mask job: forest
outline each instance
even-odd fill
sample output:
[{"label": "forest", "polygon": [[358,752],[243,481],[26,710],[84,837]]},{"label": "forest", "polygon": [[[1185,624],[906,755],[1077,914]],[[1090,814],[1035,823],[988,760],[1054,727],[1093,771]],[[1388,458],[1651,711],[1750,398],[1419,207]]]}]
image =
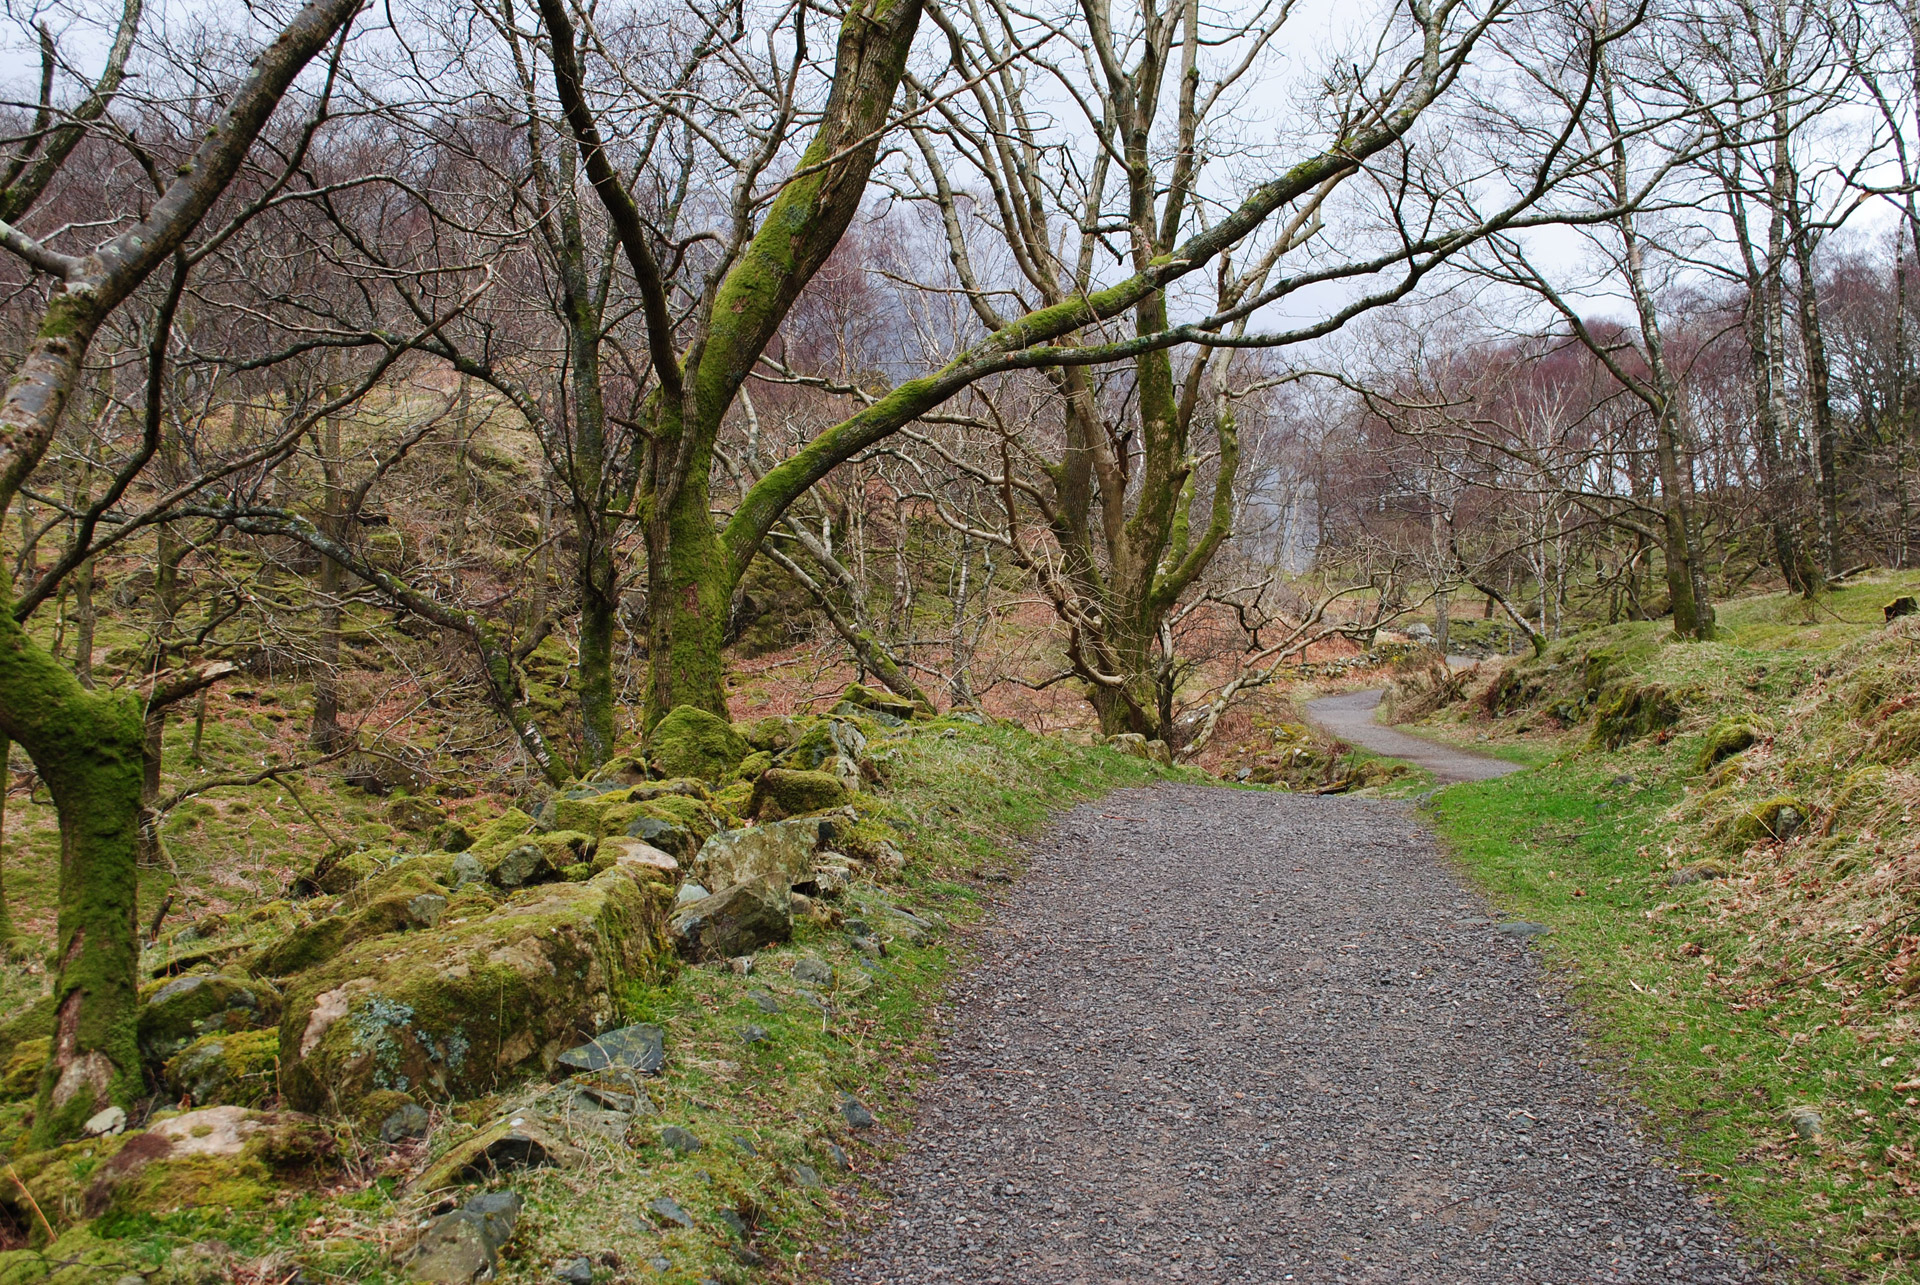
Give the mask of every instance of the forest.
[{"label": "forest", "polygon": [[[1301,713],[1309,695],[1386,683],[1389,717],[1540,766],[1526,779],[1601,791],[1581,753],[1665,762],[1674,735],[1704,737],[1700,772],[1647,806],[1637,880],[1751,859],[1755,889],[1810,879],[1840,901],[1747,922],[1754,972],[1864,978],[1849,999],[1900,1033],[1915,980],[1913,637],[1920,525],[1920,9],[1892,0],[1388,0],[1372,5],[819,0],[268,2],[51,1],[8,9],[0,193],[0,991],[12,1020],[0,1030],[0,1280],[374,1280],[404,1267],[428,1193],[514,1154],[587,1155],[517,1106],[576,1044],[614,1028],[688,1034],[762,944],[832,940],[841,973],[894,949],[857,1038],[814,1030],[768,1082],[830,1114],[932,1056],[927,1016],[970,920],[1050,809],[1150,779],[1407,797],[1431,781],[1332,741]],[[796,1125],[720,1175],[718,1232],[651,1187],[654,1151],[592,1172],[637,1194],[634,1245],[578,1276],[815,1279],[824,1205],[761,1190],[821,1167],[825,1134]],[[1889,1281],[1920,1253],[1911,1125],[1888,1126],[1885,1193],[1822,1191],[1837,1220],[1811,1270]],[[206,1106],[238,1109],[229,1172],[134,1145]],[[1494,810],[1456,841],[1503,870],[1554,804],[1451,804]],[[749,1112],[754,1078],[708,1047],[674,1095]],[[541,1246],[485,1269],[538,1278],[586,1211],[543,1214]],[[632,1123],[653,1101],[629,1081],[580,1108]],[[1763,1008],[1719,973],[1715,1002]],[[1714,951],[1675,939],[1675,968]]]}]

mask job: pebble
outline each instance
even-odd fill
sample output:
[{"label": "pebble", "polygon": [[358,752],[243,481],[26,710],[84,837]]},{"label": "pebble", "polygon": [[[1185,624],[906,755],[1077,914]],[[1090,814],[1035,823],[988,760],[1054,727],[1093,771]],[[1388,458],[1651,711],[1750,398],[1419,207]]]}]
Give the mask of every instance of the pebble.
[{"label": "pebble", "polygon": [[662,1145],[681,1155],[691,1154],[700,1150],[702,1145],[699,1139],[688,1130],[679,1126],[667,1126],[660,1131],[659,1138]]},{"label": "pebble", "polygon": [[568,1285],[592,1285],[593,1273],[591,1261],[584,1256],[557,1261],[553,1266],[552,1273],[553,1278]]},{"label": "pebble", "polygon": [[1147,1285],[1168,1280],[1208,1285],[1454,1285],[1759,1285],[1769,1251],[1746,1243],[1661,1160],[1597,1072],[1527,937],[1457,926],[1488,915],[1484,899],[1461,885],[1413,810],[1402,802],[1165,785],[1116,793],[1073,811],[1032,848],[1030,868],[979,934],[979,963],[957,984],[935,1076],[921,1092],[910,1141],[872,1177],[887,1196],[874,1225],[825,1271],[836,1285]]},{"label": "pebble", "polygon": [[[673,1198],[663,1196],[649,1202],[648,1210],[662,1220],[688,1228],[694,1227],[693,1220]],[[663,1265],[660,1270],[667,1269]]]}]

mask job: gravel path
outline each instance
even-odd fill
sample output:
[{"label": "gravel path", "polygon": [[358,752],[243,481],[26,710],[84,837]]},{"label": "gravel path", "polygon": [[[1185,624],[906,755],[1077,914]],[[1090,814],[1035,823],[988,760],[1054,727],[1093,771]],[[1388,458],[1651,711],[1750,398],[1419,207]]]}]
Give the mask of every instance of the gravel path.
[{"label": "gravel path", "polygon": [[1377,689],[1321,698],[1308,703],[1305,710],[1309,718],[1343,741],[1429,769],[1441,783],[1486,780],[1520,771],[1521,765],[1432,742],[1377,723],[1374,716],[1383,692]]},{"label": "gravel path", "polygon": [[1660,1166],[1634,1128],[1612,1110],[1525,944],[1495,931],[1483,903],[1447,873],[1430,838],[1400,803],[1184,787],[1123,791],[1064,817],[985,931],[979,967],[961,982],[939,1072],[904,1151],[877,1179],[891,1195],[874,1229],[832,1275],[844,1285],[876,1283],[1415,1282],[1758,1282],[1726,1227]]}]

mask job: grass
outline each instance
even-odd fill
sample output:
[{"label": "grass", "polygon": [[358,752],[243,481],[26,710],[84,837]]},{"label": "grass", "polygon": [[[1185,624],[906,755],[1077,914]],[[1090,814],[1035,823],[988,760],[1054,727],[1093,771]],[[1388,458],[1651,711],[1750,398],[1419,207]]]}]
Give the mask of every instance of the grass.
[{"label": "grass", "polygon": [[[1893,579],[1845,589],[1814,605],[1777,595],[1721,605],[1721,638],[1710,644],[1671,644],[1654,623],[1619,626],[1572,638],[1515,670],[1536,685],[1528,706],[1492,722],[1464,703],[1448,707],[1423,733],[1535,764],[1531,772],[1446,789],[1430,802],[1435,825],[1463,868],[1504,913],[1552,925],[1538,946],[1571,991],[1593,1047],[1603,1051],[1701,1194],[1819,1279],[1882,1282],[1920,1281],[1920,1013],[1915,1013],[1917,837],[1911,823],[1916,789],[1911,758],[1886,760],[1888,740],[1919,686],[1911,631],[1884,628],[1877,606],[1910,583]],[[1681,693],[1681,720],[1614,753],[1590,747],[1584,725],[1563,731],[1542,710],[1573,708],[1587,656],[1599,649],[1616,658],[1608,673]],[[1751,749],[1705,769],[1698,760],[1711,728],[1725,718],[1757,719],[1765,733]],[[1739,828],[1767,799],[1797,799],[1810,821],[1785,841]],[[1789,1115],[1810,1108],[1821,1118],[1818,1137],[1799,1137]],[[1676,870],[1706,867],[1710,877],[1675,882]]]}]

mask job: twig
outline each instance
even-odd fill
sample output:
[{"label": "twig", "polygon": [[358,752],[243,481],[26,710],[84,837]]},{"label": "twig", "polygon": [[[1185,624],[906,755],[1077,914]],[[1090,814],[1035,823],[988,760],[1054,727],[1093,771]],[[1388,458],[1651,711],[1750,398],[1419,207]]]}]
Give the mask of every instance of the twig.
[{"label": "twig", "polygon": [[33,1195],[19,1175],[13,1164],[9,1162],[7,1167],[9,1175],[27,1200],[34,1213],[38,1217],[50,1245],[56,1238],[50,1224]]}]

